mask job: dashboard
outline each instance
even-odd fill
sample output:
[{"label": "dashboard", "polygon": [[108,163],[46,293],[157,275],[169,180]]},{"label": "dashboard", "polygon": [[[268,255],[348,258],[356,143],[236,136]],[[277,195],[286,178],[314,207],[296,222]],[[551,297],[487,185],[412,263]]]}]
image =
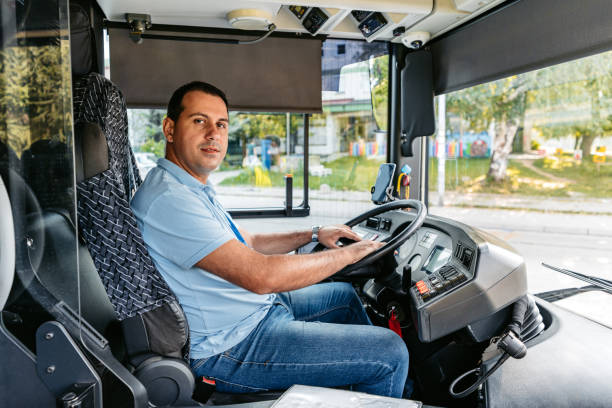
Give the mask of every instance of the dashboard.
[{"label": "dashboard", "polygon": [[[411,312],[410,316],[414,321],[421,342],[430,342],[464,327],[478,326],[478,322],[494,314],[527,293],[526,269],[523,258],[509,245],[495,236],[450,219],[428,215],[423,224],[411,237],[397,247],[385,265],[393,265],[392,270],[385,271],[385,278],[371,278],[364,286],[364,294],[369,301],[379,305],[390,304],[389,298],[399,297],[399,303],[409,300]],[[414,212],[394,210],[366,219],[352,229],[364,239],[387,241],[397,235],[415,219]]]}]

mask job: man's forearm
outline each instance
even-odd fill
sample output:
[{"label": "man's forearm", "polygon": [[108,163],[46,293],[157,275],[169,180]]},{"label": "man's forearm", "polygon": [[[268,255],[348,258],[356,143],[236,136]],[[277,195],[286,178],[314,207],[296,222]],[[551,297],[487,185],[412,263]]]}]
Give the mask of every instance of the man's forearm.
[{"label": "man's forearm", "polygon": [[319,282],[351,263],[354,259],[354,255],[346,248],[344,249],[335,249],[321,252],[314,254],[308,254],[295,256],[291,255],[273,255],[268,257],[266,261],[266,269],[271,272],[266,274],[265,281],[266,283],[264,288],[260,288],[260,293],[275,293],[294,290],[308,286]]},{"label": "man's forearm", "polygon": [[269,255],[276,254],[286,254],[310,242],[312,237],[312,233],[311,230],[304,230],[302,231],[284,232],[260,234],[255,234],[251,236],[252,242],[252,248],[261,253]]},{"label": "man's forearm", "polygon": [[361,241],[343,248],[302,255],[266,255],[245,246],[236,240],[230,240],[198,262],[196,266],[221,277],[226,280],[253,292],[261,294],[286,291],[301,288],[319,282],[345,266],[357,261],[381,246],[382,242],[366,241]]}]

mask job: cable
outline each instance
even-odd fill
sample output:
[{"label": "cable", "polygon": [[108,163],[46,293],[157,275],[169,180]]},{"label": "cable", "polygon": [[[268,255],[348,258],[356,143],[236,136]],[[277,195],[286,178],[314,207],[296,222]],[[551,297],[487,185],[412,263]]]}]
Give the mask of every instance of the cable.
[{"label": "cable", "polygon": [[[534,298],[527,294],[514,303],[512,311],[511,320],[502,336],[492,338],[490,346],[496,345],[497,349],[502,351],[502,355],[493,366],[484,376],[481,376],[481,371],[484,365],[470,370],[462,374],[452,382],[449,388],[450,395],[454,398],[462,398],[472,393],[482,384],[510,357],[521,359],[526,355],[527,349],[524,343],[541,333],[545,327],[540,313]],[[453,391],[455,387],[463,378],[475,373],[478,377],[475,383],[464,391],[458,392]]]},{"label": "cable", "polygon": [[255,44],[264,40],[265,39],[275,31],[277,27],[274,23],[272,23],[267,26],[268,30],[269,31],[262,36],[262,37],[252,40],[242,41],[238,41],[238,44]]},{"label": "cable", "polygon": [[475,373],[480,376],[481,367],[478,367],[473,369],[463,374],[453,381],[449,387],[449,391],[450,395],[454,398],[462,398],[472,393],[482,384],[488,379],[488,377],[494,373],[510,356],[508,353],[504,353],[498,360],[495,364],[484,376],[479,378],[474,384],[465,390],[458,393],[454,392],[454,388],[458,382],[470,374]]}]

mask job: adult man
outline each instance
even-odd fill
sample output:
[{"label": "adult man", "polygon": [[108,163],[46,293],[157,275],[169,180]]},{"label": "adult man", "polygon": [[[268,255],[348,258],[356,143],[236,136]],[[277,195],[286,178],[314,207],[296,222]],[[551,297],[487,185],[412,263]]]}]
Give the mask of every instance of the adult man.
[{"label": "adult man", "polygon": [[[215,378],[218,390],[228,392],[250,392],[272,389],[284,389],[296,383],[325,386],[350,386],[354,389],[375,394],[401,397],[407,374],[408,356],[404,342],[389,329],[372,326],[350,283],[315,284],[380,247],[381,243],[363,240],[346,226],[323,227],[318,232],[318,241],[330,249],[316,254],[286,255],[312,240],[312,231],[253,235],[235,226],[231,218],[214,197],[214,190],[207,183],[209,174],[221,164],[228,145],[228,112],[226,98],[222,91],[206,83],[192,82],[176,90],[170,101],[163,128],[167,143],[165,156],[149,174],[131,203],[153,260],[184,308],[190,326],[192,367],[196,374]],[[359,241],[339,249],[335,243],[342,237]]]}]

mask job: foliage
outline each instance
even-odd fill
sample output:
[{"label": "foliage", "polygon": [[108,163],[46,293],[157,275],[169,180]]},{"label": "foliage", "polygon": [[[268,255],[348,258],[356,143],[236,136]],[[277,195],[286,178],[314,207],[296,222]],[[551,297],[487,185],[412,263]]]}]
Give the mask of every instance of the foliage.
[{"label": "foliage", "polygon": [[161,109],[128,109],[128,118],[132,140],[135,140],[137,145],[141,141],[147,141],[152,140],[156,142],[165,141],[165,139],[162,128],[162,123],[165,116],[165,111]]},{"label": "foliage", "polygon": [[370,76],[372,100],[373,112],[374,118],[377,125],[380,130],[388,130],[388,96],[389,74],[388,70],[389,56],[385,55],[370,60]]},{"label": "foliage", "polygon": [[[589,159],[591,146],[595,138],[612,134],[612,84],[610,69],[612,65],[612,53],[605,53],[590,57],[472,87],[447,95],[447,112],[459,118],[460,131],[465,123],[474,133],[493,129],[495,141],[492,151],[489,173],[493,181],[501,181],[506,176],[505,169],[514,137],[524,125],[527,115],[535,128],[543,138],[575,137],[576,147],[582,149],[585,160]],[[456,122],[449,121],[448,128],[455,132]]]},{"label": "foliage", "polygon": [[44,139],[66,142],[71,130],[70,88],[68,84],[70,79],[69,50],[68,42],[61,40],[57,45],[8,47],[0,51],[0,87],[3,91],[0,95],[0,139],[20,156],[30,145],[39,140]]},{"label": "foliage", "polygon": [[586,160],[590,159],[592,143],[596,137],[612,135],[612,116],[609,112],[612,104],[612,79],[610,75],[610,68],[612,64],[612,53],[601,54],[552,67],[547,70],[548,74],[534,91],[534,108],[549,115],[561,114],[557,120],[539,123],[535,126],[543,138],[557,138],[565,136],[572,136],[576,139],[575,147],[583,151],[583,156]]},{"label": "foliage", "polygon": [[139,151],[144,152],[148,152],[153,153],[156,157],[160,158],[165,156],[165,144],[166,144],[165,140],[156,141],[153,139],[149,139],[141,145]]},{"label": "foliage", "polygon": [[[270,135],[285,135],[286,131],[286,114],[257,114],[230,112],[230,138],[248,138],[262,139]],[[291,120],[291,131],[297,131],[297,121]]]},{"label": "foliage", "polygon": [[518,129],[522,126],[527,99],[527,88],[534,74],[524,74],[517,76],[512,76],[496,81],[475,86],[449,95],[447,99],[447,111],[458,115],[461,121],[468,121],[471,130],[478,132],[489,129],[493,126],[495,135],[488,175],[494,182],[500,182],[505,178],[508,156],[511,151],[514,137]]}]

